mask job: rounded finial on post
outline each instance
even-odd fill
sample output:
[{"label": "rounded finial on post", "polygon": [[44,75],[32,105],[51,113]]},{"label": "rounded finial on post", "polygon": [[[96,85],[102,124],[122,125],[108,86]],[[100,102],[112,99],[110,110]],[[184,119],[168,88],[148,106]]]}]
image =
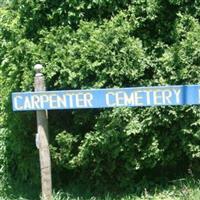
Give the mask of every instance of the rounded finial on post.
[{"label": "rounded finial on post", "polygon": [[34,80],[34,83],[35,91],[44,91],[46,90],[45,85],[45,79],[43,74],[42,73],[43,66],[40,64],[36,64],[34,67],[35,72],[36,72]]},{"label": "rounded finial on post", "polygon": [[43,68],[44,67],[40,64],[36,64],[34,67],[34,68],[36,72],[36,74],[41,74],[43,72],[41,72]]}]

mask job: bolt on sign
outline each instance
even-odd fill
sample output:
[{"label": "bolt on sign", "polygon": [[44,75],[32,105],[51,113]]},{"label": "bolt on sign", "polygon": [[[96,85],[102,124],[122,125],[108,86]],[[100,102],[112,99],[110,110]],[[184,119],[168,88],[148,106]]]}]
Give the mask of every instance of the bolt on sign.
[{"label": "bolt on sign", "polygon": [[16,111],[43,110],[72,109],[95,108],[122,107],[129,107],[160,106],[183,105],[191,105],[200,104],[200,85],[181,85],[177,86],[167,86],[145,87],[122,88],[112,89],[102,89],[80,90],[53,91],[13,93],[12,96],[13,110]]}]

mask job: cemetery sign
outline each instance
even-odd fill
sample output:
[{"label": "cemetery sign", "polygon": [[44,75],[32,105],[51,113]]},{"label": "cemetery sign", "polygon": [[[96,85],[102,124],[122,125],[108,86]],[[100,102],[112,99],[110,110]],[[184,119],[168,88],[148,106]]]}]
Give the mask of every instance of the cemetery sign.
[{"label": "cemetery sign", "polygon": [[184,105],[191,105],[200,104],[200,85],[181,85],[177,86],[167,86],[145,87],[122,88],[108,89],[102,89],[80,90],[51,91],[29,92],[12,93],[13,110],[16,111],[41,110],[74,109],[89,108],[97,108],[120,107],[130,107],[157,106]]}]

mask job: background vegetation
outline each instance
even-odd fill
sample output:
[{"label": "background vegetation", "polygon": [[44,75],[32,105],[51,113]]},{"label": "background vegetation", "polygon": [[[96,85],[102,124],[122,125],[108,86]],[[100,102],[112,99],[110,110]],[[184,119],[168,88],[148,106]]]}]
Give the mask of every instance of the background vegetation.
[{"label": "background vegetation", "polygon": [[[35,113],[31,112],[14,113],[11,108],[11,93],[15,91],[33,91],[34,64],[41,63],[45,66],[44,72],[48,90],[125,87],[176,84],[198,84],[200,79],[200,2],[196,0],[126,0],[122,1],[118,0],[60,0],[56,1],[44,0],[14,0],[9,4],[1,4],[0,11],[0,95],[1,99],[0,110],[0,173],[1,182],[5,184],[13,180],[17,182],[28,182],[35,185],[39,182],[38,152],[34,145],[36,129]],[[75,181],[80,184],[88,186],[92,190],[116,190],[129,188],[131,184],[147,179],[159,182],[186,173],[188,169],[198,176],[199,171],[200,149],[200,106],[175,107],[131,108],[97,109],[91,110],[49,111],[50,138],[53,167],[54,184],[59,187]]]}]

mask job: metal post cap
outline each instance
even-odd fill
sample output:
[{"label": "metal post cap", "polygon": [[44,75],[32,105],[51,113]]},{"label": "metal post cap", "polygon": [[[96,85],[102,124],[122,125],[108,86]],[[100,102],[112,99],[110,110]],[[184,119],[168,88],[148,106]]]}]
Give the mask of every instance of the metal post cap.
[{"label": "metal post cap", "polygon": [[34,67],[34,68],[36,72],[37,73],[41,73],[41,71],[43,68],[44,67],[40,64],[36,64]]}]

